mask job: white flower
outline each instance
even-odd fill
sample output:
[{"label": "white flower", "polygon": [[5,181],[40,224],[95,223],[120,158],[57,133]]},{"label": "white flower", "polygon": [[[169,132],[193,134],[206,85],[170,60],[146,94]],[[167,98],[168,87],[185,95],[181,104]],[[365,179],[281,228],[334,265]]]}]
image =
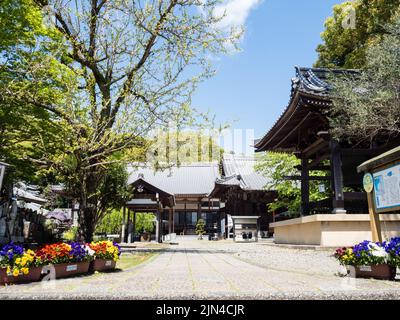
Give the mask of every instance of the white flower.
[{"label": "white flower", "polygon": [[371,254],[376,257],[387,258],[388,256],[388,254],[383,247],[381,247],[374,243],[370,243],[369,246],[369,247],[371,250]]},{"label": "white flower", "polygon": [[84,247],[86,254],[88,254],[89,256],[93,256],[95,253],[95,251],[90,248],[91,247],[85,245],[85,249]]}]

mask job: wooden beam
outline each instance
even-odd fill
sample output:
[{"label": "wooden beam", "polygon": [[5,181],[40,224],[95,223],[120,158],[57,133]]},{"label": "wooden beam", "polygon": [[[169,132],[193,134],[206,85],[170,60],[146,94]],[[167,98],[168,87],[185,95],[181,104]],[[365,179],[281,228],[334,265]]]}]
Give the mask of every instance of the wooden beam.
[{"label": "wooden beam", "polygon": [[326,153],[324,153],[320,155],[309,164],[309,167],[314,167],[319,164],[323,161],[330,158],[331,154],[328,152]]},{"label": "wooden beam", "polygon": [[285,135],[285,137],[274,147],[277,148],[287,140],[292,134],[292,133],[297,131],[310,116],[311,114],[311,112],[309,112],[289,133]]},{"label": "wooden beam", "polygon": [[331,176],[309,176],[305,178],[306,177],[300,176],[287,176],[283,177],[284,180],[295,181],[304,181],[302,180],[311,181],[327,181],[331,180]]},{"label": "wooden beam", "polygon": [[302,151],[301,156],[303,158],[309,158],[316,153],[326,147],[329,146],[328,142],[321,138],[319,138],[319,139],[309,146]]},{"label": "wooden beam", "polygon": [[348,148],[344,149],[341,149],[341,151],[342,155],[347,156],[353,156],[358,157],[356,156],[364,157],[366,156],[373,157],[382,152],[382,149],[357,149]]},{"label": "wooden beam", "polygon": [[[331,170],[331,166],[327,165],[316,165],[312,167],[309,164],[308,169],[309,167],[309,171],[329,171]],[[302,170],[302,166],[300,165],[299,165],[295,167],[296,169],[301,170]]]}]

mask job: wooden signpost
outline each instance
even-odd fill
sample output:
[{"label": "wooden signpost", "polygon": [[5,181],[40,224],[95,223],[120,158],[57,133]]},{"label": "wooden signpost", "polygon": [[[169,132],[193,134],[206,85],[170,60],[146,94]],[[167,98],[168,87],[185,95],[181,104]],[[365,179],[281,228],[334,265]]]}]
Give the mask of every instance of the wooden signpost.
[{"label": "wooden signpost", "polygon": [[400,209],[400,146],[360,165],[357,169],[359,173],[364,172],[364,176],[363,181],[364,189],[367,193],[368,202],[371,225],[372,240],[376,242],[382,242],[382,235],[379,214],[388,212],[399,211]]}]

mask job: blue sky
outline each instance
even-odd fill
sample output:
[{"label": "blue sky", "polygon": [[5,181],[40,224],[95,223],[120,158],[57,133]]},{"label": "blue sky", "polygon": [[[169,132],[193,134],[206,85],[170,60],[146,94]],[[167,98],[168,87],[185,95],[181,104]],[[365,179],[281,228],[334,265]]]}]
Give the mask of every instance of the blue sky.
[{"label": "blue sky", "polygon": [[[233,128],[242,129],[254,129],[256,138],[265,134],[278,118],[288,103],[289,99],[291,79],[294,75],[294,65],[311,66],[317,58],[315,50],[317,46],[321,41],[320,34],[323,30],[323,24],[326,18],[332,15],[332,7],[342,1],[336,0],[227,0],[239,6],[244,4],[244,8],[235,8],[239,10],[247,10],[239,19],[245,18],[246,33],[241,45],[242,51],[231,56],[223,56],[216,66],[218,73],[214,78],[208,80],[201,85],[195,94],[193,100],[193,106],[205,111],[209,110],[216,115],[217,123],[229,122]],[[255,6],[249,6],[250,2],[254,3],[261,2]]]}]

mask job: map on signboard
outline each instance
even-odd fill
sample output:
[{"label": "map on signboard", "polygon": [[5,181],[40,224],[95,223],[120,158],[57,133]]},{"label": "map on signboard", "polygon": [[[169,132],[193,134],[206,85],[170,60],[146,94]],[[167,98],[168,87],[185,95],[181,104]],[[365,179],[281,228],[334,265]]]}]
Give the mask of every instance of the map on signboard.
[{"label": "map on signboard", "polygon": [[375,196],[375,202],[377,210],[381,210],[399,207],[400,209],[400,164],[384,170],[373,173]]}]

